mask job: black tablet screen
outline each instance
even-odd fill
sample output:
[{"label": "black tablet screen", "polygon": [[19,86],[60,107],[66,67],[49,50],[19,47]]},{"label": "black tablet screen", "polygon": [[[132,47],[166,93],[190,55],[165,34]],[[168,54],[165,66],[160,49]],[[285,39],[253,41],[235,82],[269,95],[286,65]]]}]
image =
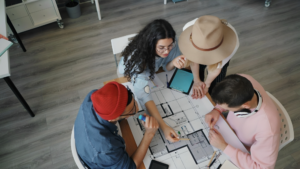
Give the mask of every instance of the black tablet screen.
[{"label": "black tablet screen", "polygon": [[160,162],[153,160],[152,159],[150,166],[150,168],[148,169],[167,169],[170,167],[166,164],[164,164]]}]

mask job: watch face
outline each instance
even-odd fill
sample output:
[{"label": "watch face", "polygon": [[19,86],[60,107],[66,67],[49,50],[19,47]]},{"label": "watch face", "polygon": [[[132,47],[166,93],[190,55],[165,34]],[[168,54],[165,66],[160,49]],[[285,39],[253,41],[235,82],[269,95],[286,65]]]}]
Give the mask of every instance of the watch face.
[{"label": "watch face", "polygon": [[144,89],[145,93],[149,94],[150,92],[150,88],[147,84],[147,87],[146,85]]}]

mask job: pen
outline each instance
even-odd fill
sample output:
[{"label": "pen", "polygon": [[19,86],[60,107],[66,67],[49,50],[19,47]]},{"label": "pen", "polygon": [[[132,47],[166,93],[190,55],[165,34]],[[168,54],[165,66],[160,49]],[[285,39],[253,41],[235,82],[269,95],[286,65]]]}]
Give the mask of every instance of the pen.
[{"label": "pen", "polygon": [[186,126],[184,126],[187,132],[189,133],[189,132]]},{"label": "pen", "polygon": [[214,159],[209,166],[209,169],[211,167],[216,160],[217,159]]},{"label": "pen", "polygon": [[166,79],[167,87],[169,87],[168,79],[168,75],[166,73]]},{"label": "pen", "polygon": [[181,127],[181,128],[184,134],[187,136],[187,135],[184,130],[182,126]]},{"label": "pen", "polygon": [[221,154],[222,153],[219,153],[214,160],[213,160],[209,166],[210,168],[213,164],[218,158]]},{"label": "pen", "polygon": [[139,115],[138,118],[139,119],[145,122],[146,122],[146,117],[142,115]]}]

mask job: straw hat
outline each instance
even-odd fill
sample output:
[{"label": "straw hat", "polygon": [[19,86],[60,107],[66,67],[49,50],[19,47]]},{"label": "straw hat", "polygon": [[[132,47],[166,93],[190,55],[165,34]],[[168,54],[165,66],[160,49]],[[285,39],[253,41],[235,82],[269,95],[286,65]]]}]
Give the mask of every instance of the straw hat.
[{"label": "straw hat", "polygon": [[227,57],[233,52],[237,42],[237,38],[235,33],[231,28],[227,26],[227,24],[217,17],[208,15],[198,18],[194,24],[183,31],[179,38],[178,44],[181,51],[186,58],[191,61],[195,63],[206,65],[211,65],[217,63],[221,61]]}]

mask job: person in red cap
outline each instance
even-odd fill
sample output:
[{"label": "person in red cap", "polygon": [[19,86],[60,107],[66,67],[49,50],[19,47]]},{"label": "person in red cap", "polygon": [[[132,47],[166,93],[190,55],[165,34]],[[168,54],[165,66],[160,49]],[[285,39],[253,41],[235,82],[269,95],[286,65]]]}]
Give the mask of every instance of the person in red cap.
[{"label": "person in red cap", "polygon": [[159,127],[159,125],[156,119],[145,114],[146,118],[146,122],[142,122],[146,130],[143,138],[137,149],[131,157],[126,153],[124,140],[118,133],[118,129],[115,123],[120,120],[125,119],[135,114],[138,110],[138,105],[134,98],[134,96],[132,92],[124,86],[116,82],[110,82],[98,90],[94,90],[89,93],[84,100],[79,110],[74,126],[74,134],[77,152],[82,164],[88,168],[103,168],[118,169],[122,168],[131,169],[137,168],[141,165],[151,141]]}]

